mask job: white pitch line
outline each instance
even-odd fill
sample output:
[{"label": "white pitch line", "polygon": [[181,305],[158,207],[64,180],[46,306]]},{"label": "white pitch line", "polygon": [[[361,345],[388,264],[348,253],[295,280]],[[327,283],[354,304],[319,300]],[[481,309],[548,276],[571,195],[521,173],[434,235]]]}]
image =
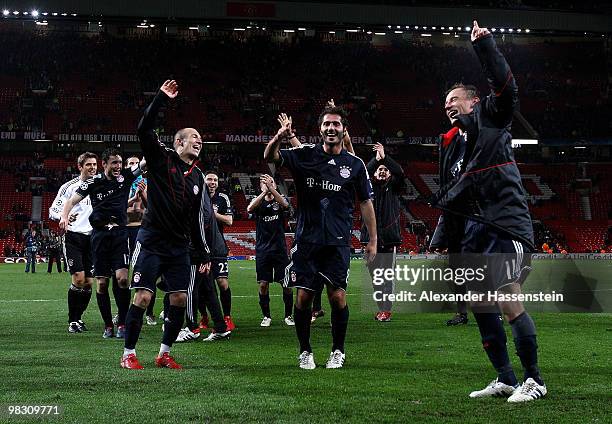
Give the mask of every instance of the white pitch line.
[{"label": "white pitch line", "polygon": [[0,300],[0,303],[20,303],[39,302],[56,302],[63,301],[60,299],[23,299],[19,300]]}]

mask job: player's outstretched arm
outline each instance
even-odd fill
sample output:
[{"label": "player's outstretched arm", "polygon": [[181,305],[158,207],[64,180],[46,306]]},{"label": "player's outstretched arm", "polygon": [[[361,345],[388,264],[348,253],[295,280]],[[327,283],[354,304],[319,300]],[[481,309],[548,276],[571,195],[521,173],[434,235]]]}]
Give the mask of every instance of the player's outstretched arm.
[{"label": "player's outstretched arm", "polygon": [[264,153],[264,160],[270,163],[278,163],[281,159],[279,151],[280,149],[280,144],[283,139],[288,137],[292,135],[290,125],[290,121],[288,120],[281,122],[280,118],[281,126],[273,138],[266,146]]},{"label": "player's outstretched arm", "polygon": [[518,107],[518,89],[516,81],[508,64],[504,57],[497,47],[492,35],[487,28],[481,28],[476,20],[474,21],[471,35],[472,45],[480,61],[489,85],[491,92],[483,101],[483,107],[489,114],[497,119],[497,124],[501,127],[506,126],[512,118],[514,110]]},{"label": "player's outstretched arm", "polygon": [[59,228],[61,232],[65,232],[69,223],[69,214],[76,204],[77,204],[85,197],[75,192],[66,202],[64,205],[61,216],[59,224]]},{"label": "player's outstretched arm", "polygon": [[374,259],[377,253],[377,231],[375,215],[373,204],[370,198],[364,201],[360,202],[360,206],[361,214],[369,235],[369,241],[365,248],[365,258],[368,263],[371,263]]},{"label": "player's outstretched arm", "polygon": [[166,103],[170,99],[176,98],[178,94],[178,83],[174,80],[166,80],[161,86],[159,91],[152,101],[146,109],[139,123],[137,133],[140,141],[141,147],[147,157],[152,158],[159,156],[159,152],[160,146],[157,135],[154,131],[157,117],[160,107]]},{"label": "player's outstretched arm", "polygon": [[264,198],[266,194],[265,190],[259,194],[259,195],[252,199],[248,206],[247,207],[247,213],[251,214],[252,213],[258,208]]}]

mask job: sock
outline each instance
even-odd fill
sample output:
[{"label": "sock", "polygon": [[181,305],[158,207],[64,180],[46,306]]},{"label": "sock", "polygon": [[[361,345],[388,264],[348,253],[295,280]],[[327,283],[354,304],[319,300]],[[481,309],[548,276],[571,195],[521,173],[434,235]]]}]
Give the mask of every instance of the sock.
[{"label": "sock", "polygon": [[125,348],[124,349],[123,357],[125,357],[131,354],[134,354],[135,356],[136,352],[135,349],[131,349]]},{"label": "sock", "polygon": [[312,349],[310,343],[310,335],[312,308],[300,309],[296,306],[294,308],[294,317],[296,333],[299,341],[300,348],[299,352],[300,354],[305,351],[312,352]]},{"label": "sock", "polygon": [[143,317],[145,310],[133,304],[131,304],[128,310],[126,318],[126,326],[125,343],[124,345],[125,349],[135,349],[136,344],[139,338],[140,333],[143,323]]},{"label": "sock", "polygon": [[70,285],[68,292],[68,323],[74,322],[78,320],[79,300],[79,292],[82,290],[73,284]]},{"label": "sock", "polygon": [[333,344],[332,345],[332,352],[338,349],[344,354],[344,345],[346,334],[349,316],[349,310],[347,304],[343,309],[339,309],[336,307],[332,307],[331,315],[332,333]]},{"label": "sock", "polygon": [[110,299],[109,293],[107,292],[105,293],[96,293],[97,302],[101,315],[106,327],[113,327]]},{"label": "sock", "polygon": [[225,290],[220,290],[220,300],[222,307],[224,317],[225,316],[231,316],[231,290],[229,287]]},{"label": "sock", "polygon": [[270,302],[270,298],[269,294],[264,295],[260,294],[259,295],[259,304],[261,308],[262,314],[265,317],[270,317],[270,308],[269,306]]},{"label": "sock", "polygon": [[285,316],[286,317],[287,317],[291,316],[293,308],[293,295],[291,291],[287,293],[283,291],[284,312]]},{"label": "sock", "polygon": [[119,302],[120,296],[119,291],[120,289],[116,276],[113,274],[111,278],[112,282],[112,291],[116,306],[119,308]]},{"label": "sock", "polygon": [[160,357],[163,356],[164,353],[169,353],[170,351],[171,346],[165,345],[167,344],[162,343],[160,346],[159,355]]},{"label": "sock", "polygon": [[165,319],[165,323],[163,335],[162,340],[162,346],[167,345],[169,350],[173,343],[176,339],[182,327],[184,320],[185,311],[185,307],[181,307],[173,305],[169,305],[167,311],[168,315]]},{"label": "sock", "polygon": [[92,295],[92,291],[91,287],[87,287],[82,289],[78,294],[78,301],[79,299],[78,306],[77,314],[76,316],[77,320],[81,320],[83,314],[87,308],[90,301]]},{"label": "sock", "polygon": [[121,286],[118,290],[118,294],[119,296],[116,300],[118,308],[118,325],[124,325],[127,312],[129,308],[131,297],[131,292],[129,288],[121,288]]},{"label": "sock", "polygon": [[156,297],[156,293],[153,293],[149,305],[147,306],[146,313],[147,316],[154,316],[154,309]]},{"label": "sock", "polygon": [[169,298],[169,294],[167,293],[164,295],[163,304],[164,318],[167,318],[169,312],[168,312],[170,304]]},{"label": "sock", "polygon": [[537,350],[536,329],[533,321],[527,312],[524,312],[510,322],[517,354],[524,369],[524,379],[533,378],[538,384],[543,385],[543,381],[540,375],[540,371],[537,364]]},{"label": "sock", "polygon": [[500,315],[496,313],[473,313],[479,328],[484,349],[488,356],[490,361],[498,373],[498,377],[499,381],[511,386],[516,386],[518,383],[510,362],[506,345],[507,339],[502,320]]},{"label": "sock", "polygon": [[321,304],[321,299],[322,291],[317,291],[314,296],[312,310],[315,311],[319,311],[322,309]]}]

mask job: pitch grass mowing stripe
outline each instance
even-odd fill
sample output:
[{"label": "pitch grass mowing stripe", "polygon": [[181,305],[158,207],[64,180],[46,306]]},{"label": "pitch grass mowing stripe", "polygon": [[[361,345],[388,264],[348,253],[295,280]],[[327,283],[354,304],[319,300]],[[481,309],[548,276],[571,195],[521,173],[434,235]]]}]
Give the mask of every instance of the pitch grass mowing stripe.
[{"label": "pitch grass mowing stripe", "polygon": [[[609,314],[533,314],[539,331],[540,363],[549,391],[547,397],[529,404],[511,405],[500,399],[469,400],[468,392],[484,387],[494,376],[480,345],[478,330],[472,321],[466,326],[450,328],[443,325],[449,314],[394,314],[392,323],[378,323],[360,308],[360,289],[354,280],[349,287],[351,315],[348,334],[346,366],[340,370],[323,369],[331,346],[329,314],[315,322],[311,332],[317,369],[307,372],[297,368],[297,344],[293,328],[284,325],[282,300],[271,301],[272,327],[261,328],[254,263],[246,261],[231,269],[230,282],[235,296],[233,316],[238,326],[230,341],[210,343],[197,342],[175,345],[172,353],[185,368],[182,372],[155,368],[153,363],[161,338],[160,326],[144,326],[137,350],[145,370],[133,373],[119,368],[122,340],[102,340],[103,324],[93,301],[84,317],[91,330],[81,334],[68,334],[64,300],[70,280],[65,274],[24,274],[22,265],[0,266],[0,298],[18,300],[63,299],[59,302],[23,302],[3,303],[0,331],[0,405],[18,404],[61,405],[64,413],[57,422],[92,423],[115,421],[130,423],[264,422],[268,423],[339,422],[396,422],[467,423],[516,422],[561,423],[608,422],[611,415],[612,326]],[[270,291],[280,296],[281,288],[273,284]],[[520,362],[510,353],[519,375]],[[508,330],[510,352],[515,350]],[[158,300],[156,314],[162,308]]]}]

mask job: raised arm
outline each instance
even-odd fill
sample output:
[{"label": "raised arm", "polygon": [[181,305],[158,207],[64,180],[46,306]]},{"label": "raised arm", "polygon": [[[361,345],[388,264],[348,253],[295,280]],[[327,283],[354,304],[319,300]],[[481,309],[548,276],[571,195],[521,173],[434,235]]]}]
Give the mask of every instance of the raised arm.
[{"label": "raised arm", "polygon": [[473,47],[480,61],[484,73],[487,79],[491,92],[483,101],[483,107],[487,113],[496,120],[496,124],[500,127],[505,127],[511,122],[514,110],[518,107],[518,89],[516,81],[508,64],[504,57],[497,47],[492,35],[488,29],[479,27],[478,22],[474,20],[471,36]]},{"label": "raised arm", "polygon": [[259,195],[252,199],[248,206],[247,207],[247,211],[250,215],[251,214],[258,208],[264,198],[267,192],[263,191],[259,194]]},{"label": "raised arm", "polygon": [[175,80],[167,80],[162,85],[159,91],[151,103],[146,109],[139,123],[137,132],[142,150],[145,155],[150,161],[160,157],[160,149],[167,149],[163,144],[159,142],[157,134],[155,132],[156,119],[160,108],[167,103],[168,100],[176,98],[178,94],[178,85]]},{"label": "raised arm", "polygon": [[279,153],[281,141],[285,138],[291,136],[297,140],[294,135],[291,131],[291,124],[290,120],[283,120],[282,123],[280,118],[278,119],[281,125],[277,133],[273,138],[266,146],[264,153],[264,160],[270,163],[276,163],[280,162],[281,158]]}]

